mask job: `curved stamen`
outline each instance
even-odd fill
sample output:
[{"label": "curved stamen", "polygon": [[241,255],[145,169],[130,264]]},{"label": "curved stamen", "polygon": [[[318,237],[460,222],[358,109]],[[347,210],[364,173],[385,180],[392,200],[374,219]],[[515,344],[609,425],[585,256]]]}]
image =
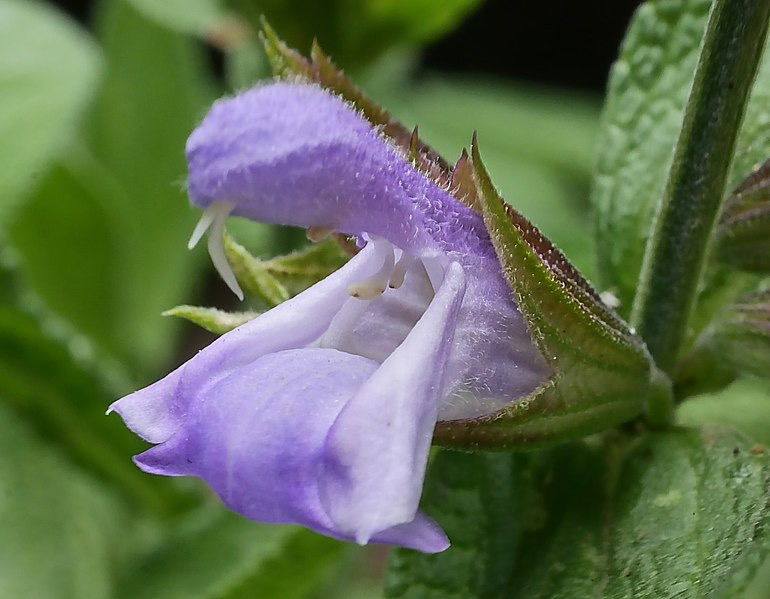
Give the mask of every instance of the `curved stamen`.
[{"label": "curved stamen", "polygon": [[367,300],[371,300],[380,296],[386,289],[395,265],[395,255],[393,246],[385,240],[381,239],[372,239],[370,243],[374,243],[377,251],[383,255],[383,263],[379,270],[372,276],[362,281],[348,285],[347,289],[350,295],[358,299]]},{"label": "curved stamen", "polygon": [[220,202],[212,202],[204,211],[195,227],[187,245],[188,249],[193,249],[197,244],[213,222],[220,207]]},{"label": "curved stamen", "polygon": [[401,257],[398,260],[391,274],[389,282],[389,287],[395,289],[400,288],[404,281],[406,273],[412,266],[415,262],[415,257],[402,251]]},{"label": "curved stamen", "polygon": [[221,201],[216,201],[209,204],[195,228],[188,244],[188,248],[192,249],[198,242],[206,231],[209,230],[208,244],[207,244],[210,257],[219,275],[240,300],[244,299],[244,295],[231,268],[224,252],[223,237],[225,222],[234,207],[233,203]]}]

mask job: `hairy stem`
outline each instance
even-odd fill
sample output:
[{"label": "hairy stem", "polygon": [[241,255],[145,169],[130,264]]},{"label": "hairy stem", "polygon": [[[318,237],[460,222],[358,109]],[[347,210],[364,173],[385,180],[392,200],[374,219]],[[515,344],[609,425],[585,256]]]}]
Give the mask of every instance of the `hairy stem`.
[{"label": "hairy stem", "polygon": [[693,85],[686,108],[682,128],[652,234],[647,245],[631,321],[645,340],[659,367],[668,374],[672,373],[686,332],[716,220],[719,214],[736,140],[764,46],[770,15],[770,0],[715,0],[709,18]]}]

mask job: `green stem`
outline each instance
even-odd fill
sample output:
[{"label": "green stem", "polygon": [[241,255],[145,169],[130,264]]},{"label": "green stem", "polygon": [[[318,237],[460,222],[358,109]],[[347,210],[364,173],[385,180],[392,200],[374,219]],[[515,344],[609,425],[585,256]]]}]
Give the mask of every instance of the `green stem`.
[{"label": "green stem", "polygon": [[631,321],[645,340],[659,367],[668,374],[672,373],[683,341],[701,277],[714,226],[720,210],[737,136],[764,46],[770,15],[770,0],[715,0],[709,18],[693,85],[685,111],[684,120],[653,232],[647,245]]}]

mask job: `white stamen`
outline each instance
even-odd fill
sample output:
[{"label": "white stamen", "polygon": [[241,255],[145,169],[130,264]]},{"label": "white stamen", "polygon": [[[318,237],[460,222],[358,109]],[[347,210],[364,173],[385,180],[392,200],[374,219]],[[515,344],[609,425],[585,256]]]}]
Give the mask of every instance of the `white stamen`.
[{"label": "white stamen", "polygon": [[435,293],[439,289],[444,277],[444,273],[448,265],[445,257],[429,257],[421,260]]},{"label": "white stamen", "polygon": [[221,202],[213,202],[207,207],[196,225],[192,234],[188,242],[188,249],[193,249],[204,235],[214,220],[218,212],[221,208]]},{"label": "white stamen", "polygon": [[244,295],[231,268],[224,252],[223,239],[225,221],[235,206],[231,202],[215,201],[208,206],[194,230],[188,245],[190,249],[194,247],[206,231],[209,230],[208,244],[207,244],[210,257],[217,271],[224,281],[240,300],[244,300]]},{"label": "white stamen", "polygon": [[395,265],[395,256],[393,246],[387,241],[380,239],[373,239],[370,243],[374,243],[378,252],[382,254],[383,258],[383,263],[379,270],[372,276],[362,281],[348,285],[347,289],[349,294],[357,299],[366,300],[372,300],[380,296],[386,289]]},{"label": "white stamen", "polygon": [[389,284],[389,288],[398,289],[403,284],[406,273],[415,261],[415,257],[404,252],[403,252],[395,266],[390,277]]}]

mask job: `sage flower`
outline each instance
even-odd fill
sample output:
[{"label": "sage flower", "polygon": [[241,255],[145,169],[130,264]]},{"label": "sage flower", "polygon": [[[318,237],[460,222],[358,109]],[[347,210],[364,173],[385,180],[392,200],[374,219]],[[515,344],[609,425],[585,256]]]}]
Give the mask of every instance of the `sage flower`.
[{"label": "sage flower", "polygon": [[438,421],[462,420],[493,414],[533,391],[550,374],[512,297],[482,217],[412,165],[407,156],[341,98],[314,84],[274,82],[216,102],[187,142],[188,188],[191,202],[205,210],[192,242],[209,230],[209,249],[214,263],[233,290],[241,292],[220,245],[225,219],[231,214],[264,222],[340,232],[355,237],[362,249],[344,267],[299,295],[226,334],[163,379],[112,404],[130,429],[155,446],[134,458],[140,468],[154,474],[202,477],[231,510],[258,521],[297,523],[338,539],[396,544],[427,552],[442,551],[449,543],[441,528],[418,508],[433,430]]}]

